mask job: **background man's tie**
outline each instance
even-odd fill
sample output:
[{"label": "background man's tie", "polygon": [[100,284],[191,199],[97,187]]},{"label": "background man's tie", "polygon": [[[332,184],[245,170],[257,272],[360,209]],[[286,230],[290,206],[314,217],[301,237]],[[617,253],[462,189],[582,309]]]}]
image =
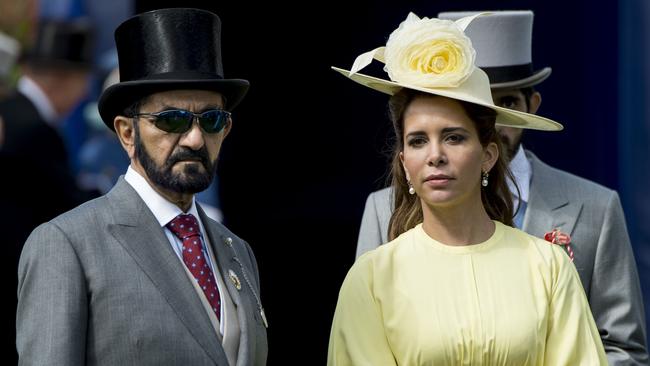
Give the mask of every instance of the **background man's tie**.
[{"label": "background man's tie", "polygon": [[513,219],[514,224],[516,228],[523,230],[523,223],[527,206],[527,202],[520,200],[519,203],[520,205],[519,210]]}]

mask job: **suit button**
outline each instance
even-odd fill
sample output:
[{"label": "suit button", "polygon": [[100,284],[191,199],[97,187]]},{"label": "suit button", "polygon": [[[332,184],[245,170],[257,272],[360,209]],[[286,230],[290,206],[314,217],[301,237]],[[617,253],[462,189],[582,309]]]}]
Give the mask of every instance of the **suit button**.
[{"label": "suit button", "polygon": [[224,241],[226,245],[228,245],[230,248],[232,245],[232,238],[230,237],[226,237]]}]

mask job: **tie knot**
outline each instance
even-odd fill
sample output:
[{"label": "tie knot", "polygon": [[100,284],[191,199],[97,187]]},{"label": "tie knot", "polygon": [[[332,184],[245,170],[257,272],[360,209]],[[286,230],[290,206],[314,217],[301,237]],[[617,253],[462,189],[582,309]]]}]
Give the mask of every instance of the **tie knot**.
[{"label": "tie knot", "polygon": [[188,237],[199,235],[200,231],[197,219],[191,214],[180,214],[168,223],[166,227],[180,239],[182,240]]}]

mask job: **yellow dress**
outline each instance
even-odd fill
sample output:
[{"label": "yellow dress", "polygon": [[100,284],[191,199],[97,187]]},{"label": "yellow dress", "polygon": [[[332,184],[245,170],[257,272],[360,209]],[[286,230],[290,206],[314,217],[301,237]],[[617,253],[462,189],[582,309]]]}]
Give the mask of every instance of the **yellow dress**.
[{"label": "yellow dress", "polygon": [[576,270],[561,248],[495,221],[496,231],[486,242],[468,246],[449,246],[431,239],[419,225],[387,244],[360,257],[350,270],[341,288],[330,336],[328,362],[329,366],[438,365],[590,365],[607,365],[606,355]]}]

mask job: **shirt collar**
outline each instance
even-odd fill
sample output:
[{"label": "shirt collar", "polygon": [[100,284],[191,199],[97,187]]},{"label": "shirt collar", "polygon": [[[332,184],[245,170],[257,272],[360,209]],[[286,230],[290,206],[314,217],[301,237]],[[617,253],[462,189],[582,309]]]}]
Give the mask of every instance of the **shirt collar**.
[{"label": "shirt collar", "polygon": [[27,76],[22,76],[18,81],[17,87],[18,91],[27,97],[37,110],[39,114],[45,121],[49,125],[55,128],[58,117],[52,104],[43,90],[37,83]]},{"label": "shirt collar", "polygon": [[[530,184],[532,173],[532,168],[529,160],[527,159],[522,145],[521,144],[514,157],[509,164],[510,169],[515,178],[515,181],[519,189],[521,199],[526,202],[529,200]],[[507,182],[510,190],[513,196],[513,200],[517,203],[519,198],[517,195],[517,191],[512,181],[508,178]]]},{"label": "shirt collar", "polygon": [[[145,178],[136,171],[129,165],[124,178],[135,190],[142,199],[158,221],[161,227],[163,227],[177,216],[180,214],[184,213],[179,207],[166,199],[153,189]],[[194,197],[193,197],[191,206],[187,213],[194,215],[200,223],[201,222]]]}]

